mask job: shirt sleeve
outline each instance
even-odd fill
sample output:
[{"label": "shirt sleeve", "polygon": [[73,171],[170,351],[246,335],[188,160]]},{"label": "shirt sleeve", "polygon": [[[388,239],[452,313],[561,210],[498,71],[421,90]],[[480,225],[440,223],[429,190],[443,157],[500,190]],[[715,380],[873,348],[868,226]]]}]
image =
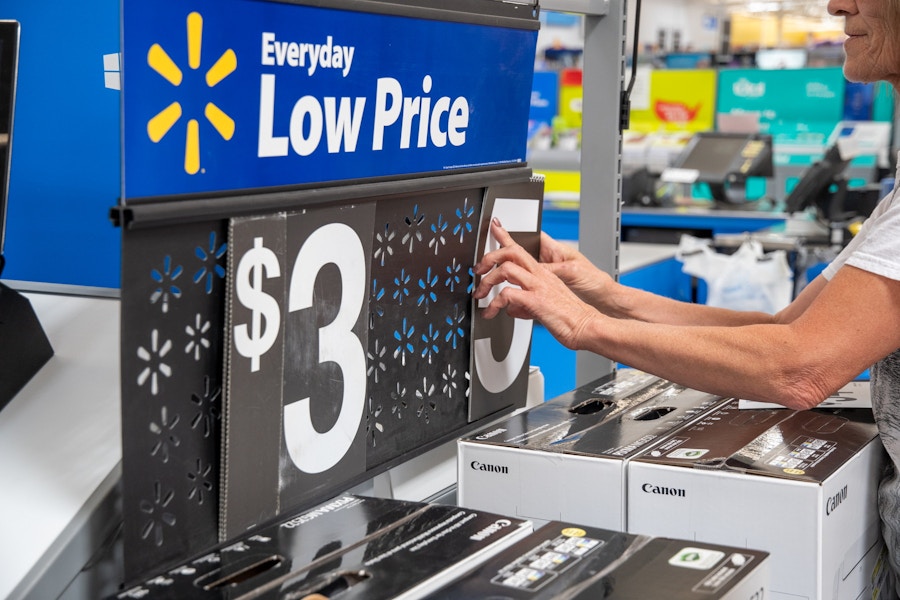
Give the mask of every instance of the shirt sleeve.
[{"label": "shirt sleeve", "polygon": [[846,264],[894,279],[900,279],[900,203],[892,202],[896,187],[892,192],[883,198],[855,236],[842,251],[822,272],[823,276],[830,281],[841,267]]}]

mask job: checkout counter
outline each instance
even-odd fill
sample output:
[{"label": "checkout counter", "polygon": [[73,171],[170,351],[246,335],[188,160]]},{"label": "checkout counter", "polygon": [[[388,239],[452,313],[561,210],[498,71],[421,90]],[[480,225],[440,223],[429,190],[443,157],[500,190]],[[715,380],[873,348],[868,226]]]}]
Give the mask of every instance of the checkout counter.
[{"label": "checkout counter", "polygon": [[0,495],[0,565],[0,598],[55,598],[62,594],[106,539],[110,538],[121,519],[116,517],[121,455],[119,365],[119,303],[118,299],[48,293],[26,293],[56,353],[0,413],[0,479],[3,491]]}]

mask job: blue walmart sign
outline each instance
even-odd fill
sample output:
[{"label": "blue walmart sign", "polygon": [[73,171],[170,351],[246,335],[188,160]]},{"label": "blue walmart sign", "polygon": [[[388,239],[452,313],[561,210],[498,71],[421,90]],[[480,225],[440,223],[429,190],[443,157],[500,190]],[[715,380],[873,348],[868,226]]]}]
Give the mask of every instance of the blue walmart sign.
[{"label": "blue walmart sign", "polygon": [[307,184],[524,162],[536,31],[393,16],[254,0],[157,0],[150,2],[124,0],[123,12],[124,199],[132,199]]}]

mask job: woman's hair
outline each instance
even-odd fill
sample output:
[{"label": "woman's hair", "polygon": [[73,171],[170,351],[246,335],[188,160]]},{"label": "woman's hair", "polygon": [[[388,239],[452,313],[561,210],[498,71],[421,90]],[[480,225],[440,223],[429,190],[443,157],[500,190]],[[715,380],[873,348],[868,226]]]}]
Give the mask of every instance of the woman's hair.
[{"label": "woman's hair", "polygon": [[900,33],[900,0],[880,0],[884,2],[885,7],[884,11],[885,19],[885,30],[890,36],[895,37]]}]

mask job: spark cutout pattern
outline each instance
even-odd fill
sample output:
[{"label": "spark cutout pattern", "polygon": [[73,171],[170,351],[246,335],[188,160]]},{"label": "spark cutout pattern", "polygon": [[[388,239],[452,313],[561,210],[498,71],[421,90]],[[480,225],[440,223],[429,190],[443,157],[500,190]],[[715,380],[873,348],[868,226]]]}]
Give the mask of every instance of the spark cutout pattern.
[{"label": "spark cutout pattern", "polygon": [[[137,479],[148,484],[123,490],[123,513],[128,521],[123,534],[132,561],[124,567],[132,572],[175,552],[191,552],[215,542],[215,516],[218,510],[219,451],[222,389],[220,383],[222,358],[221,325],[225,305],[221,302],[228,250],[224,224],[207,222],[168,226],[163,237],[144,232],[126,235],[123,241],[123,268],[131,284],[123,286],[123,347],[131,348],[123,355],[123,384],[128,390],[123,395],[123,471],[142,474]],[[177,526],[182,523],[192,523],[189,534]]]},{"label": "spark cutout pattern", "polygon": [[163,313],[167,313],[169,309],[169,300],[170,296],[178,300],[182,295],[182,289],[174,282],[179,278],[183,271],[182,265],[173,265],[172,257],[168,255],[164,257],[162,269],[153,269],[150,274],[154,281],[158,282],[158,287],[154,290],[150,297],[151,305],[161,300],[161,309]]},{"label": "spark cutout pattern", "polygon": [[153,485],[152,498],[141,501],[139,510],[147,516],[141,531],[141,537],[152,541],[153,545],[160,546],[164,543],[164,526],[174,527],[177,521],[176,515],[169,511],[169,506],[175,495],[171,489],[163,489],[162,484],[157,480]]},{"label": "spark cutout pattern", "polygon": [[213,285],[216,279],[224,280],[226,273],[224,266],[222,265],[223,259],[227,252],[228,246],[227,242],[218,243],[216,233],[210,231],[208,247],[198,246],[195,249],[195,255],[202,263],[201,267],[196,271],[193,280],[195,284],[204,283],[204,287],[206,294],[211,294],[213,290]]},{"label": "spark cutout pattern", "polygon": [[[366,355],[369,406],[366,413],[367,462],[374,466],[380,459],[415,447],[433,436],[467,422],[468,362],[469,356],[466,344],[471,317],[468,301],[473,275],[471,269],[476,241],[475,233],[480,215],[479,205],[466,192],[442,195],[439,199],[406,198],[393,201],[389,208],[379,209],[372,241],[372,256],[368,319],[369,339]],[[415,426],[403,425],[403,415],[410,410],[416,413]]]},{"label": "spark cutout pattern", "polygon": [[142,346],[138,348],[137,352],[138,358],[147,363],[147,366],[142,370],[137,379],[138,386],[144,386],[149,380],[151,395],[156,396],[159,392],[159,376],[171,377],[172,371],[171,367],[162,361],[172,348],[172,344],[171,340],[167,340],[160,344],[159,341],[159,331],[155,328],[151,334],[151,338],[149,350]]}]

